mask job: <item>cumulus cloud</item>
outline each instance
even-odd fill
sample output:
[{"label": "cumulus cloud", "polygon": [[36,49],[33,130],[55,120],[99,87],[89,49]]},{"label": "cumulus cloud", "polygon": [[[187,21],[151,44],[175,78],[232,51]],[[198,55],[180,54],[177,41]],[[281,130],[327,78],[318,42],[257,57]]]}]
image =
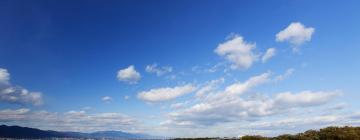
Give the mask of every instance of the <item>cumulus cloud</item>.
[{"label": "cumulus cloud", "polygon": [[293,51],[297,51],[298,49],[297,45],[298,46],[302,44],[307,41],[310,41],[312,36],[315,31],[315,28],[311,27],[305,27],[302,23],[298,22],[292,22],[288,27],[276,34],[276,41],[281,42],[287,41],[291,44],[293,45]]},{"label": "cumulus cloud", "polygon": [[253,52],[256,47],[257,46],[255,44],[244,41],[243,37],[238,35],[234,35],[234,36],[225,42],[218,45],[214,52],[220,56],[225,57],[225,59],[232,63],[231,68],[236,69],[247,69],[251,67],[256,60],[257,62],[259,55]]},{"label": "cumulus cloud", "polygon": [[136,71],[134,66],[132,65],[130,65],[130,66],[124,69],[119,70],[117,74],[117,76],[118,80],[129,83],[130,84],[135,84],[139,81],[141,77],[140,73]]},{"label": "cumulus cloud", "polygon": [[109,102],[113,100],[112,97],[108,96],[105,96],[100,99],[104,102]]},{"label": "cumulus cloud", "polygon": [[38,92],[31,92],[26,89],[19,86],[15,86],[10,83],[10,74],[6,69],[0,68],[0,101],[3,102],[18,104],[22,104],[23,105],[27,104],[34,105],[41,105],[43,102],[42,97],[42,93]]},{"label": "cumulus cloud", "polygon": [[137,97],[142,100],[150,102],[154,102],[165,101],[177,98],[178,97],[192,92],[195,91],[196,87],[190,84],[189,84],[182,86],[170,87],[166,87],[162,88],[152,89],[148,91],[143,91],[139,93],[138,93]]},{"label": "cumulus cloud", "polygon": [[262,62],[264,63],[274,56],[276,55],[276,49],[274,48],[269,48],[262,57]]},{"label": "cumulus cloud", "polygon": [[164,74],[172,72],[173,68],[169,66],[165,66],[159,67],[156,63],[154,64],[145,66],[147,67],[145,68],[146,72],[153,73],[154,73],[158,76],[164,75]]},{"label": "cumulus cloud", "polygon": [[90,114],[85,111],[70,111],[63,113],[43,111],[33,111],[24,107],[19,109],[8,109],[0,110],[0,122],[7,124],[15,124],[19,125],[24,126],[34,127],[42,129],[48,129],[62,131],[75,131],[88,132],[108,130],[129,130],[128,127],[136,127],[139,122],[135,119],[129,116],[123,114],[110,112],[111,113],[104,113]]}]

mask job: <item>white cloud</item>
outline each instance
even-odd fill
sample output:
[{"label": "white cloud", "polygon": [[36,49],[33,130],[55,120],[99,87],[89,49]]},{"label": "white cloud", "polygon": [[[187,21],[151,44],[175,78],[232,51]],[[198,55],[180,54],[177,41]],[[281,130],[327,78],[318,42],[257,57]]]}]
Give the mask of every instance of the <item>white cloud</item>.
[{"label": "white cloud", "polygon": [[288,69],[287,69],[285,73],[281,75],[276,76],[274,80],[275,80],[275,82],[281,81],[292,75],[294,73],[295,69],[291,68],[290,68]]},{"label": "white cloud", "polygon": [[225,79],[223,78],[219,78],[221,79],[212,80],[208,82],[203,86],[197,90],[195,96],[197,97],[201,97],[208,93],[210,93],[214,91],[216,88],[217,90],[218,85],[224,83]]},{"label": "white cloud", "polygon": [[24,114],[25,114],[29,112],[30,110],[26,108],[19,108],[21,109],[11,110],[13,109],[8,109],[0,110],[0,121],[4,122],[18,120],[24,119],[23,113]]},{"label": "white cloud", "polygon": [[230,94],[236,94],[240,95],[248,91],[252,88],[259,85],[264,83],[270,80],[269,78],[270,74],[270,72],[267,72],[260,75],[252,77],[246,81],[247,82],[241,83],[239,82],[231,85],[225,88],[225,93]]},{"label": "white cloud", "polygon": [[295,129],[302,130],[300,129],[305,128],[310,129],[308,128],[314,129],[328,126],[332,124],[340,125],[341,124],[345,124],[346,121],[352,120],[349,116],[343,115],[320,115],[316,116],[303,116],[286,118],[274,121],[258,122],[251,123],[246,127],[243,128],[253,129],[268,130],[274,130],[272,131],[279,130],[285,130],[283,129],[291,130]]},{"label": "white cloud", "polygon": [[171,124],[194,125],[211,125],[216,124],[222,122],[227,122],[231,121],[236,118],[246,118],[250,116],[258,116],[272,113],[265,110],[269,107],[271,107],[271,102],[267,101],[248,101],[241,98],[239,96],[249,91],[253,88],[257,86],[265,83],[270,80],[270,71],[250,78],[244,82],[239,82],[228,86],[222,91],[212,91],[208,94],[202,93],[203,96],[206,95],[203,101],[192,106],[188,108],[178,111],[169,113],[170,120],[163,124],[169,124],[171,121]]},{"label": "white cloud", "polygon": [[105,102],[109,102],[113,100],[112,97],[108,96],[105,96],[100,99]]},{"label": "white cloud", "polygon": [[191,122],[187,121],[182,122],[176,121],[173,122],[170,120],[161,123],[167,129],[165,129],[167,133],[176,132],[176,136],[201,137],[229,137],[249,135],[276,136],[282,134],[291,134],[303,132],[310,129],[318,129],[323,128],[329,126],[359,126],[359,114],[355,112],[345,113],[334,113],[329,114],[308,114],[310,113],[298,114],[291,113],[279,115],[275,117],[268,117],[254,121],[242,121],[239,119],[235,122],[218,123],[217,125],[200,126]]},{"label": "white cloud", "polygon": [[[178,125],[180,124],[188,126],[212,126],[221,123],[229,122],[248,121],[253,121],[258,120],[262,118],[272,116],[278,114],[284,114],[290,111],[295,108],[303,108],[307,107],[324,105],[339,95],[332,92],[309,92],[305,91],[300,93],[288,93],[286,96],[282,93],[277,94],[274,98],[270,98],[262,96],[254,98],[243,98],[238,96],[232,95],[225,95],[223,92],[221,96],[214,96],[202,102],[196,104],[187,108],[172,112],[168,114],[169,119],[162,124],[169,125]],[[302,93],[307,92],[306,95]]]},{"label": "white cloud", "polygon": [[130,66],[124,69],[119,70],[117,74],[117,76],[118,80],[129,83],[130,84],[135,84],[139,81],[141,77],[140,73],[136,71],[134,66],[132,65],[130,65]]},{"label": "white cloud", "polygon": [[82,110],[92,110],[93,108],[89,106],[84,106],[86,107],[82,107]]},{"label": "white cloud", "polygon": [[178,109],[182,108],[187,104],[189,103],[187,102],[178,102],[180,103],[175,103],[170,105],[170,107],[174,109]]},{"label": "white cloud", "polygon": [[[244,126],[240,129],[262,130],[278,131],[279,130],[292,130],[297,133],[298,133],[305,130],[312,129],[317,129],[326,127],[331,126],[359,126],[360,122],[359,120],[359,116],[358,112],[342,113],[338,113],[332,112],[334,113],[318,115],[320,114],[312,114],[306,113],[302,115],[289,115],[284,118],[278,118],[275,120],[266,120],[255,122],[250,123],[245,126]],[[288,131],[286,132],[281,132],[277,134],[289,133],[288,132]],[[274,135],[274,133],[271,134]]]},{"label": "white cloud", "polygon": [[10,75],[6,69],[4,69],[0,68],[0,101],[10,103],[18,104],[22,104],[41,105],[43,102],[42,97],[42,93],[38,92],[31,92],[26,89],[19,86],[15,86],[10,83]]},{"label": "white cloud", "polygon": [[[181,125],[204,126],[209,126],[221,123],[238,121],[243,120],[251,119],[253,117],[262,116],[272,114],[271,110],[267,109],[271,107],[268,102],[254,101],[250,101],[244,100],[240,98],[236,98],[227,96],[222,97],[224,98],[217,98],[217,100],[214,99],[196,104],[188,108],[183,109],[179,111],[172,112],[168,114],[169,119],[167,125],[176,125],[183,124]],[[170,121],[173,124],[169,124]]]},{"label": "white cloud", "polygon": [[164,74],[172,72],[173,68],[169,66],[166,66],[160,67],[156,64],[151,64],[153,65],[147,65],[145,69],[147,71],[145,72],[154,73],[158,76],[164,75]]},{"label": "white cloud", "polygon": [[[342,94],[337,91],[331,91],[327,92],[323,91],[318,91],[314,92],[310,91],[304,91],[297,93],[288,92],[275,94],[274,96],[270,97],[259,94],[255,91],[252,90],[258,86],[269,82],[276,81],[278,76],[272,77],[270,71],[259,75],[254,76],[243,82],[238,82],[230,85],[219,91],[207,90],[209,93],[202,93],[203,98],[197,99],[196,103],[186,108],[175,108],[176,110],[168,114],[168,120],[161,123],[166,126],[171,125],[186,127],[205,126],[212,126],[227,122],[250,121],[258,120],[262,118],[272,116],[278,114],[283,114],[296,109],[324,105],[340,95]],[[282,75],[288,75],[290,69]],[[251,93],[253,94],[247,94],[245,97],[245,93]]]},{"label": "white cloud", "polygon": [[335,105],[328,108],[326,109],[330,111],[342,110],[347,108],[348,106],[348,104],[344,103],[337,103],[339,104],[335,104]]},{"label": "white cloud", "polygon": [[178,77],[177,76],[173,74],[174,75],[169,75],[165,77],[166,79],[170,80],[174,80]]},{"label": "white cloud", "polygon": [[193,92],[197,88],[190,84],[188,84],[183,86],[170,87],[166,87],[162,88],[152,89],[148,91],[143,91],[141,92],[137,95],[139,99],[150,102],[156,102],[170,100],[186,94]]},{"label": "white cloud", "polygon": [[125,101],[126,100],[130,99],[130,96],[126,96],[128,95],[124,96]]},{"label": "white cloud", "polygon": [[5,84],[3,83],[7,84],[10,79],[10,75],[6,69],[0,68],[0,83],[2,83]]},{"label": "white cloud", "polygon": [[276,49],[274,48],[269,48],[262,57],[262,62],[264,63],[271,58],[276,55]]},{"label": "white cloud", "polygon": [[277,94],[275,98],[276,103],[283,105],[287,107],[292,106],[311,106],[323,104],[336,97],[337,97],[342,94],[340,91],[333,91],[329,92],[319,91],[315,92],[309,91],[303,91],[299,93],[295,93],[287,92]]},{"label": "white cloud", "polygon": [[191,71],[197,74],[212,73],[216,73],[214,72],[222,71],[223,69],[224,73],[227,69],[226,65],[227,66],[226,62],[218,62],[220,63],[213,64],[197,65],[193,66],[191,69]]},{"label": "white cloud", "polygon": [[217,54],[226,58],[228,61],[232,63],[231,67],[234,69],[246,69],[250,68],[255,61],[257,61],[259,56],[252,51],[256,48],[256,45],[252,43],[245,42],[242,36],[236,35],[234,35],[231,39],[223,43],[219,44],[217,48],[213,51]]},{"label": "white cloud", "polygon": [[[328,110],[329,106],[333,106],[333,101],[343,93],[336,91],[312,91],[288,92],[270,93],[264,94],[255,90],[256,88],[264,84],[273,84],[278,81],[283,80],[295,71],[291,68],[286,70],[283,74],[278,75],[274,75],[270,72],[266,72],[249,78],[247,80],[230,84],[224,87],[219,85],[224,84],[223,79],[218,79],[206,82],[200,85],[193,98],[184,100],[170,105],[171,111],[167,113],[166,119],[160,123],[160,126],[170,133],[172,132],[180,136],[186,135],[189,136],[209,136],[209,134],[217,136],[222,136],[221,132],[231,131],[233,133],[224,133],[228,136],[236,136],[240,134],[254,134],[253,131],[262,134],[276,134],[285,129],[289,132],[299,132],[298,127],[302,128],[319,128],[319,126],[324,126],[334,124],[354,124],[354,118],[358,119],[360,115],[353,115],[343,119],[335,115],[329,115],[329,113],[340,113],[341,110],[337,110],[324,112],[324,110]],[[299,119],[293,116],[299,116],[303,119]],[[270,132],[268,131],[276,130],[276,132]],[[198,91],[201,98],[198,98]],[[307,117],[311,113],[312,117]],[[188,133],[191,129],[191,134]]]},{"label": "white cloud", "polygon": [[297,51],[298,50],[298,46],[302,44],[307,41],[310,41],[313,33],[315,32],[315,28],[311,27],[305,27],[302,23],[298,22],[292,22],[288,27],[276,34],[276,41],[281,42],[287,41],[291,44],[293,45],[293,51]]},{"label": "white cloud", "polygon": [[138,121],[126,115],[112,112],[108,113],[104,113],[90,114],[85,111],[70,111],[63,113],[52,112],[42,111],[31,111],[30,109],[23,108],[19,109],[10,109],[0,110],[0,122],[4,124],[8,124],[10,125],[14,124],[23,126],[34,127],[42,129],[48,129],[62,131],[73,131],[88,132],[108,130],[124,130],[129,131],[129,127],[133,128],[138,125]]}]

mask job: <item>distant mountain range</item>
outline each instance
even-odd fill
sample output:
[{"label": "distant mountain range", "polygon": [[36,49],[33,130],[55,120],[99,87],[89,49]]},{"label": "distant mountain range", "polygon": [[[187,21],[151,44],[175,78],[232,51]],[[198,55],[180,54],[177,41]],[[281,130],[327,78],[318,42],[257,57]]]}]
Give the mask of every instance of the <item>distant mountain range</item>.
[{"label": "distant mountain range", "polygon": [[100,131],[91,133],[73,132],[63,132],[47,130],[42,130],[34,128],[23,127],[17,126],[11,126],[1,125],[0,128],[0,138],[32,138],[34,139],[49,138],[99,138],[121,139],[162,139],[162,137],[152,136],[146,134],[130,133],[119,131]]}]

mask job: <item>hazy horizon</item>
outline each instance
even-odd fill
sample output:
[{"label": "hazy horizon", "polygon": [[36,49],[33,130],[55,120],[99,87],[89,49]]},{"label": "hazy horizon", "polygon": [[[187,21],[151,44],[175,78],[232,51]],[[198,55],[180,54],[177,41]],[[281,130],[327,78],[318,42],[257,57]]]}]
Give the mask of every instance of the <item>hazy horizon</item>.
[{"label": "hazy horizon", "polygon": [[147,1],[143,0],[76,1],[40,0],[2,0],[0,6],[0,124],[25,126],[48,130],[88,132],[113,130],[136,133],[144,133],[157,136],[178,137],[235,137],[249,134],[254,135],[274,136],[285,133],[298,133],[305,130],[322,128],[328,126],[359,126],[360,122],[359,86],[360,34],[360,2],[355,0],[337,1],[318,1],[304,0],[300,1],[218,0],[199,1],[181,0],[170,1],[162,0]]}]

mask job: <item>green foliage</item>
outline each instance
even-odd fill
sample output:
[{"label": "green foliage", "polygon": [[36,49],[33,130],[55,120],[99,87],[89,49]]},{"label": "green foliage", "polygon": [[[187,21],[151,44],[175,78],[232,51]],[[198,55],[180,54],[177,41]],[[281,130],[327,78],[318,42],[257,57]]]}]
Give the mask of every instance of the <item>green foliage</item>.
[{"label": "green foliage", "polygon": [[287,134],[285,134],[283,135],[278,136],[270,139],[274,140],[297,140],[295,136]]},{"label": "green foliage", "polygon": [[244,136],[240,138],[242,139],[240,140],[270,140],[270,139],[265,137],[259,136]]}]

